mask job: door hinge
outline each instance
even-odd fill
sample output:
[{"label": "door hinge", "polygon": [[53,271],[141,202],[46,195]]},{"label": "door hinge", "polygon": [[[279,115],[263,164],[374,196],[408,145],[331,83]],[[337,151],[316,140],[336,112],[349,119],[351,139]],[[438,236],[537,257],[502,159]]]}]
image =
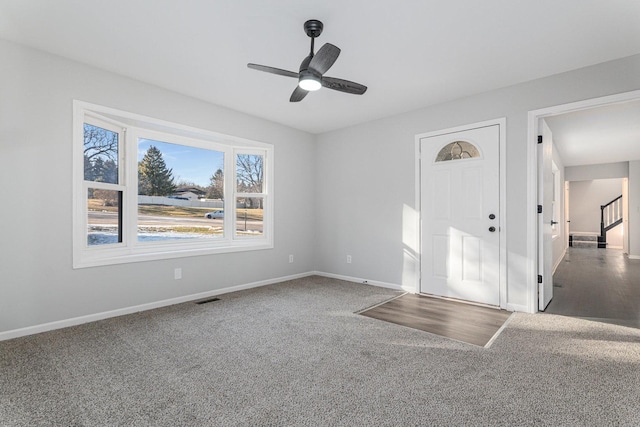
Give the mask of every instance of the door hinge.
[{"label": "door hinge", "polygon": [[543,278],[542,275],[538,275],[537,278],[539,284],[540,284],[543,282]]},{"label": "door hinge", "polygon": [[542,135],[538,135],[538,139],[537,140],[538,144],[541,144],[543,141],[543,137]]},{"label": "door hinge", "polygon": [[543,207],[542,205],[538,205],[537,208],[537,213],[543,213]]}]

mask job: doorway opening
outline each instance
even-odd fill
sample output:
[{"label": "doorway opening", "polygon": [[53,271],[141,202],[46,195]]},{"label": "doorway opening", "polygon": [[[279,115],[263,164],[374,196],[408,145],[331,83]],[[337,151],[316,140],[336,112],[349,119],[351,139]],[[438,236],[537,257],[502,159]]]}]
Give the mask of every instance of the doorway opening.
[{"label": "doorway opening", "polygon": [[[569,247],[567,234],[570,230],[572,217],[568,216],[570,193],[568,182],[601,178],[613,178],[628,179],[634,169],[640,179],[640,148],[636,152],[637,139],[640,134],[638,124],[626,126],[621,122],[624,112],[635,115],[635,123],[640,122],[640,90],[621,94],[561,105],[529,112],[528,123],[528,163],[529,175],[528,198],[528,236],[529,290],[528,307],[531,312],[544,310],[553,298],[553,270],[559,266]],[[539,148],[539,137],[546,128],[559,130],[563,140],[547,152]],[[633,250],[629,251],[629,238],[634,241],[634,236],[629,236],[629,219],[633,220],[633,212],[625,217],[621,225],[626,232],[619,253],[628,252],[632,260],[635,256]],[[572,140],[564,135],[566,129],[558,124],[567,123],[580,124],[583,119],[581,128],[591,131],[589,135],[583,134]],[[554,187],[553,166],[544,167],[545,159],[556,163],[555,173],[563,172],[561,191]],[[627,148],[624,132],[631,134],[636,133],[635,142]],[[585,142],[596,133],[597,125],[603,130],[591,145]],[[562,195],[563,208],[554,205],[556,195]],[[553,233],[552,229],[559,221],[564,231]],[[602,113],[602,120],[594,120],[595,113]],[[640,245],[640,232],[635,239],[636,244]],[[612,127],[616,131],[607,131],[607,124]],[[639,179],[630,186],[640,185]],[[623,210],[621,202],[616,209]],[[610,202],[602,200],[601,205]],[[640,224],[640,216],[635,224]],[[557,192],[550,197],[549,193]],[[551,132],[555,141],[555,134]],[[557,216],[564,211],[564,215]]]}]

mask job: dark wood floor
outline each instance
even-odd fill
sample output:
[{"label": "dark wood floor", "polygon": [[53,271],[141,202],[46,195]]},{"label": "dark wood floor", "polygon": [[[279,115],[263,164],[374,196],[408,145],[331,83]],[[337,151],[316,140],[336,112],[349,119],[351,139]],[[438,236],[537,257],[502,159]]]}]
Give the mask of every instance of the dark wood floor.
[{"label": "dark wood floor", "polygon": [[554,275],[553,298],[545,312],[588,319],[640,328],[640,260],[630,260],[620,250],[570,247]]},{"label": "dark wood floor", "polygon": [[509,317],[511,313],[501,310],[477,306],[414,294],[407,294],[381,305],[360,313],[362,315],[432,333],[476,345],[485,346]]}]

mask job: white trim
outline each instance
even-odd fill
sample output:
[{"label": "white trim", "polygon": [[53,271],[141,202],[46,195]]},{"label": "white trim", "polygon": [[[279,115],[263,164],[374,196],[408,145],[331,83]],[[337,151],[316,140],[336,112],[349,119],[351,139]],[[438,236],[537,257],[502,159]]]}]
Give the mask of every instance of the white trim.
[{"label": "white trim", "polygon": [[628,255],[628,259],[637,260],[639,260],[640,259],[640,255]]},{"label": "white trim", "polygon": [[518,312],[528,312],[528,306],[526,305],[508,303],[506,309],[507,311]]},{"label": "white trim", "polygon": [[119,109],[117,109],[74,99],[73,102],[75,112],[76,105],[80,111],[85,110],[91,110],[95,118],[95,113],[106,115],[99,118],[109,120],[109,116],[116,116],[119,120],[113,123],[127,122],[130,121],[127,125],[134,125],[134,123],[141,122],[152,125],[148,130],[156,130],[177,135],[200,139],[206,139],[226,145],[243,145],[247,147],[253,147],[260,146],[264,148],[272,147],[272,144],[220,133],[151,117]]},{"label": "white trim", "polygon": [[421,200],[421,148],[420,139],[416,135],[415,142],[415,161],[414,165],[415,169],[415,180],[414,185],[415,193],[414,198],[415,202],[414,207],[417,222],[416,226],[417,234],[416,245],[414,257],[414,276],[416,279],[415,288],[409,292],[420,293],[421,287],[421,276],[422,278],[421,263],[422,237],[422,223]]},{"label": "white trim", "polygon": [[537,264],[538,254],[537,250],[538,244],[538,232],[537,203],[538,205],[537,164],[538,159],[537,152],[537,137],[538,133],[537,119],[529,112],[528,118],[527,155],[529,160],[527,164],[527,223],[527,247],[526,268],[527,274],[526,278],[527,282],[526,303],[525,312],[532,313],[537,312],[538,298],[538,285],[537,277],[538,271]]},{"label": "white trim", "polygon": [[206,298],[213,296],[259,287],[282,282],[306,277],[314,275],[314,272],[307,272],[271,279],[270,279],[203,292],[149,303],[92,314],[36,325],[18,329],[0,332],[0,341],[11,339],[34,334],[78,325],[105,319],[139,312]]},{"label": "white trim", "polygon": [[526,260],[527,266],[527,297],[526,312],[533,313],[538,312],[538,286],[537,279],[538,271],[537,267],[538,253],[537,200],[537,181],[538,177],[537,150],[538,121],[541,118],[603,106],[622,103],[640,99],[640,90],[628,92],[559,105],[530,111],[528,113],[527,144],[527,182],[527,256]]},{"label": "white trim", "polygon": [[455,133],[483,127],[498,125],[499,131],[499,224],[498,230],[500,231],[499,278],[500,308],[508,310],[508,261],[506,220],[507,216],[506,201],[506,117],[495,119],[415,135],[415,209],[419,214],[417,262],[418,278],[415,290],[407,290],[411,292],[420,293],[421,269],[421,253],[422,243],[421,239],[422,229],[422,217],[420,196],[421,192],[421,184],[420,169],[421,162],[420,139],[451,133]]},{"label": "white trim", "polygon": [[387,288],[400,291],[404,291],[414,293],[413,289],[405,289],[400,285],[392,283],[382,282],[378,281],[374,281],[367,279],[341,275],[336,274],[317,271],[313,271],[310,275],[316,275],[324,277],[347,281],[357,283],[370,285],[380,287]]},{"label": "white trim", "polygon": [[495,120],[500,126],[499,167],[499,180],[500,220],[499,224],[500,238],[500,307],[506,310],[508,303],[508,262],[506,217],[507,219],[506,197],[506,117]]}]

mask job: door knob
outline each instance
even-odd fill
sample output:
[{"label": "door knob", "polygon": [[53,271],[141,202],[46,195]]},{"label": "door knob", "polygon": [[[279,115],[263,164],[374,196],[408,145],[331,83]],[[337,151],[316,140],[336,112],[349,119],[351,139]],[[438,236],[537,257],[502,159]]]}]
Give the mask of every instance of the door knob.
[{"label": "door knob", "polygon": [[493,220],[494,218],[495,220],[495,215],[494,214],[490,214],[489,217],[489,219]]},{"label": "door knob", "polygon": [[492,226],[487,229],[491,232],[495,232],[496,230],[497,229],[493,226]]},{"label": "door knob", "polygon": [[558,224],[558,222],[551,220],[551,224],[552,226],[556,224]]}]

